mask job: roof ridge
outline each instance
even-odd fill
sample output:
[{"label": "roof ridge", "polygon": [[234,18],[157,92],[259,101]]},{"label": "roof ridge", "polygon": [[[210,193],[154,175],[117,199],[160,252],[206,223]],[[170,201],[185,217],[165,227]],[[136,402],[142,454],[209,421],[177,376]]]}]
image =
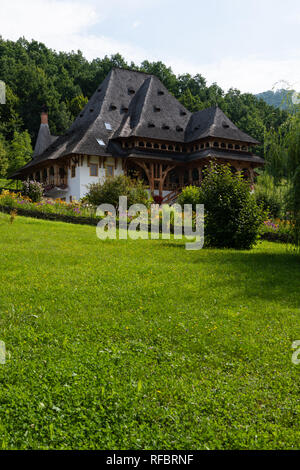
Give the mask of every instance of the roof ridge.
[{"label": "roof ridge", "polygon": [[156,75],[145,72],[138,70],[127,68],[129,69],[116,66],[114,67],[112,67],[111,71],[114,70],[119,70],[133,73],[137,73],[158,78]]}]

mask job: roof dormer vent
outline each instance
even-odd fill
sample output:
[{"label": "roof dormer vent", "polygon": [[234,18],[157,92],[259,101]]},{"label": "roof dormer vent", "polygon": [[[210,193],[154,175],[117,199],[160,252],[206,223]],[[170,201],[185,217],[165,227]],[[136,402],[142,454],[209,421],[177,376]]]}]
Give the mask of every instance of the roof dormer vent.
[{"label": "roof dormer vent", "polygon": [[149,122],[148,125],[149,128],[154,128],[155,126],[155,124],[151,122]]},{"label": "roof dormer vent", "polygon": [[226,129],[230,127],[228,123],[225,121],[224,120],[222,124],[223,128],[227,128]]},{"label": "roof dormer vent", "polygon": [[164,95],[164,91],[160,90],[158,90],[158,95],[161,95],[159,96]]},{"label": "roof dormer vent", "polygon": [[167,130],[171,129],[170,128],[168,125],[164,124],[163,123],[162,129]]},{"label": "roof dormer vent", "polygon": [[135,90],[131,87],[129,87],[128,90],[128,94],[132,95],[135,94]]},{"label": "roof dormer vent", "polygon": [[112,110],[116,110],[117,108],[117,106],[116,105],[112,103],[110,106],[111,111]]},{"label": "roof dormer vent", "polygon": [[161,108],[160,107],[155,105],[154,107],[154,111],[156,112],[160,112]]},{"label": "roof dormer vent", "polygon": [[124,106],[123,107],[122,105],[121,110],[123,113],[127,113],[128,111],[128,107]]},{"label": "roof dormer vent", "polygon": [[179,126],[176,126],[176,131],[178,132],[182,132],[183,130],[183,128]]},{"label": "roof dormer vent", "polygon": [[180,114],[181,116],[185,116],[187,114],[186,111],[182,110],[180,110]]}]

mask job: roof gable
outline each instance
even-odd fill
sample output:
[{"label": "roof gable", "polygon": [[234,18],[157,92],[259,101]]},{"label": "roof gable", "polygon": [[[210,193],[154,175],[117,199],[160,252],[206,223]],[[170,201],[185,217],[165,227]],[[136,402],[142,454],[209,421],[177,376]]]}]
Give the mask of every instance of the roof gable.
[{"label": "roof gable", "polygon": [[259,144],[259,142],[239,129],[225,114],[218,106],[205,109],[192,114],[191,118],[186,130],[185,138],[187,142],[191,142],[197,140],[208,137],[213,137],[234,140],[240,141],[251,144]]}]

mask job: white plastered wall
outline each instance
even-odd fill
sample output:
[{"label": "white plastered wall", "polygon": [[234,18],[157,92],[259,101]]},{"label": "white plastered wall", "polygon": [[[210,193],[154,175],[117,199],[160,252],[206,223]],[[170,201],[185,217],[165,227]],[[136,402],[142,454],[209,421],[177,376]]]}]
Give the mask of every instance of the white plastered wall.
[{"label": "white plastered wall", "polygon": [[71,168],[68,169],[68,186],[69,190],[66,194],[66,201],[69,202],[71,196],[73,201],[76,200],[78,201],[87,194],[88,190],[87,186],[92,183],[100,181],[102,184],[105,180],[105,165],[113,165],[114,171],[114,176],[120,175],[124,173],[122,167],[122,160],[118,157],[117,163],[117,167],[115,167],[115,157],[106,157],[105,162],[101,162],[101,167],[99,167],[99,163],[102,160],[97,156],[90,156],[89,159],[90,163],[94,163],[98,165],[98,172],[98,176],[90,176],[90,168],[88,165],[88,160],[87,156],[84,156],[83,165],[76,165],[76,173],[75,177],[71,178]]}]

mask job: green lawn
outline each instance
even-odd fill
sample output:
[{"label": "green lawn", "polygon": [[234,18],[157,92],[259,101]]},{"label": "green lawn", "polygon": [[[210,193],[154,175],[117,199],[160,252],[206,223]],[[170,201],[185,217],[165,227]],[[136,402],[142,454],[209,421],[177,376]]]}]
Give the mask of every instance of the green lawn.
[{"label": "green lawn", "polygon": [[300,366],[291,364],[292,342],[300,339],[300,260],[282,245],[264,242],[251,251],[215,250],[185,251],[183,241],[101,241],[96,238],[95,228],[18,217],[11,226],[8,216],[0,214],[0,340],[5,341],[8,354],[7,364],[0,365],[0,448],[9,449],[248,449],[300,448]]}]

